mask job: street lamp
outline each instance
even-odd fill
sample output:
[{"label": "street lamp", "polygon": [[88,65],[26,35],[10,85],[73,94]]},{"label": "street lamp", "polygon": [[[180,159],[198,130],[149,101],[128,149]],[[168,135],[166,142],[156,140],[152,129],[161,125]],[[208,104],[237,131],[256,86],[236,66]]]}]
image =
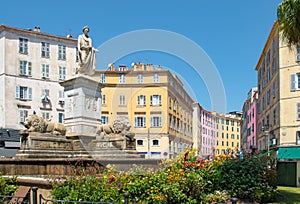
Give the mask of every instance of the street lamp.
[{"label": "street lamp", "polygon": [[268,132],[269,125],[266,125],[262,126],[261,130],[263,131],[265,135],[267,140],[266,143],[267,148],[267,152],[268,158],[270,156],[269,151],[269,140],[270,142],[269,135],[269,130]]}]

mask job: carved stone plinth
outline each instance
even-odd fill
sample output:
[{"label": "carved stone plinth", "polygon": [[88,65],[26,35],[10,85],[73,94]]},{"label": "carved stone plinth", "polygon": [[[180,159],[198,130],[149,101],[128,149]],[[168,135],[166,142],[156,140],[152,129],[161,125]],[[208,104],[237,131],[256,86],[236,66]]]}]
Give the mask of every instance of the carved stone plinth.
[{"label": "carved stone plinth", "polygon": [[17,154],[16,153],[16,158],[73,158],[90,157],[87,151],[82,147],[82,143],[77,139],[73,138],[68,138],[65,136],[60,136],[47,133],[30,132],[29,134],[23,135],[22,140],[21,147]]},{"label": "carved stone plinth", "polygon": [[82,135],[93,135],[95,132],[98,125],[100,125],[101,117],[101,84],[90,77],[86,75],[76,75],[76,76],[60,83],[64,87],[65,103],[65,114],[64,123],[67,130],[67,135],[75,135],[73,134]]}]

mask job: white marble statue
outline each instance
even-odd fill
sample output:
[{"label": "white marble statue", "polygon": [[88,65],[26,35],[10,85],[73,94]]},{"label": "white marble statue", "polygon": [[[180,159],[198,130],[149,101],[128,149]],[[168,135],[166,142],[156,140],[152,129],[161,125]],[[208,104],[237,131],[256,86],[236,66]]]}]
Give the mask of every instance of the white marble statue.
[{"label": "white marble statue", "polygon": [[88,35],[88,34],[90,30],[88,26],[85,26],[83,29],[83,34],[79,35],[78,38],[78,55],[79,61],[76,68],[76,74],[80,74],[93,75],[95,70],[96,62],[96,53],[98,50],[92,47],[92,40]]}]

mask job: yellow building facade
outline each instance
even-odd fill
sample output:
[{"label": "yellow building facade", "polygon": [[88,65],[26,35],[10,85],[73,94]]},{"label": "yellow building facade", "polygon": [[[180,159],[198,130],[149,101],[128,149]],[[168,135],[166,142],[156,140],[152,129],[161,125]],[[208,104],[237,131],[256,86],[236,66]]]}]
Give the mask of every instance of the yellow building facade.
[{"label": "yellow building facade", "polygon": [[116,68],[111,64],[108,70],[97,70],[93,77],[105,86],[102,89],[102,110],[101,117],[102,123],[111,123],[116,119],[122,117],[127,117],[131,123],[131,131],[135,133],[137,153],[144,155],[147,158],[173,158],[182,150],[186,148],[191,148],[193,144],[193,131],[192,127],[193,109],[193,101],[185,91],[182,83],[177,76],[164,69],[160,66],[156,67],[150,64],[146,65],[142,64],[134,64],[133,68],[129,69],[128,67],[122,65]]},{"label": "yellow building facade", "polygon": [[240,150],[241,140],[241,126],[240,128],[241,122],[241,117],[237,116],[238,115],[226,114],[222,114],[214,113],[215,115],[216,121],[216,125],[217,143],[215,151],[215,155],[225,154],[234,151]]}]

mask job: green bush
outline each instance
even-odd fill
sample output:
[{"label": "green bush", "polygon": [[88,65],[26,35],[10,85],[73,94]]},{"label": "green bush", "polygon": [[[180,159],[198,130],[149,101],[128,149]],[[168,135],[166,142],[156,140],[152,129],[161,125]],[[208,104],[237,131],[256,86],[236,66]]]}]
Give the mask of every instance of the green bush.
[{"label": "green bush", "polygon": [[0,173],[0,195],[5,196],[12,196],[18,188],[17,181],[17,177],[8,177],[2,176]]},{"label": "green bush", "polygon": [[270,176],[276,174],[273,170],[267,169],[266,160],[246,156],[242,159],[237,158],[233,155],[221,155],[216,157],[213,161],[203,160],[195,156],[195,151],[189,150],[172,160],[164,160],[158,170],[136,167],[127,172],[118,172],[113,167],[109,166],[105,169],[100,168],[97,164],[83,165],[79,162],[78,164],[70,166],[71,171],[71,175],[58,178],[51,178],[53,186],[52,196],[54,199],[78,201],[113,202],[124,197],[124,193],[128,193],[138,203],[172,204],[181,203],[189,204],[219,202],[223,202],[234,196],[241,199],[245,198],[249,198],[255,201],[267,201],[271,200],[275,197],[277,192]]},{"label": "green bush", "polygon": [[276,171],[273,169],[269,169],[268,161],[267,157],[256,158],[251,156],[247,156],[243,159],[237,158],[231,158],[225,161],[221,167],[221,178],[220,182],[221,188],[230,192],[232,196],[240,198],[240,199],[249,198],[254,201],[269,201],[273,200],[276,196],[276,182],[273,181],[276,180]]}]

